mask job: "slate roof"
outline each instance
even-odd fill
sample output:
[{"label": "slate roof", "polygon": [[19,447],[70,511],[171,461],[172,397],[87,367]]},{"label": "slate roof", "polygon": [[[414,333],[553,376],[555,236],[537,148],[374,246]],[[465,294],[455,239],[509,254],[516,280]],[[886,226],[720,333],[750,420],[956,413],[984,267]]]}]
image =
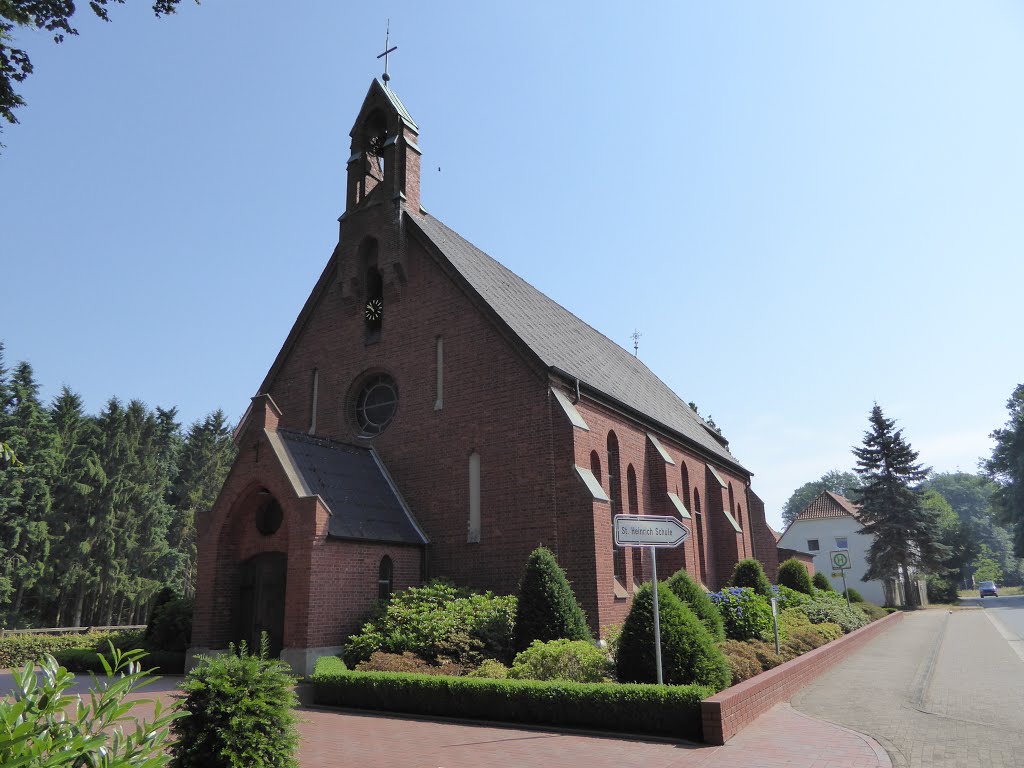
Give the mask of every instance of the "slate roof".
[{"label": "slate roof", "polygon": [[829,491],[823,491],[803,509],[794,521],[801,520],[844,517],[848,515],[859,520],[859,506],[845,497]]},{"label": "slate roof", "polygon": [[297,489],[303,496],[319,495],[330,512],[328,536],[336,538],[367,540],[381,542],[422,545],[428,541],[377,455],[369,448],[278,429],[268,435],[278,437],[285,454],[286,470],[301,487]]},{"label": "slate roof", "polygon": [[556,369],[690,440],[733,466],[743,469],[724,443],[685,402],[641,361],[436,219],[428,215],[408,212],[408,216],[475,291],[523,343],[548,367]]}]

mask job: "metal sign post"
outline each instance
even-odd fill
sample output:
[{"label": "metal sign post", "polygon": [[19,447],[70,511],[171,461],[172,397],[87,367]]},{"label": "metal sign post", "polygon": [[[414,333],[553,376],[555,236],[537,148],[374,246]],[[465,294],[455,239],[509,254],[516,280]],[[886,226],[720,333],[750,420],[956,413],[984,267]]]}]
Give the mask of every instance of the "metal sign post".
[{"label": "metal sign post", "polygon": [[663,676],[661,652],[660,625],[660,617],[658,597],[658,582],[656,560],[656,548],[652,546],[649,549],[651,556],[652,571],[653,603],[654,636],[655,638],[655,653],[657,682],[659,685],[663,684]]},{"label": "metal sign post", "polygon": [[777,602],[777,598],[773,596],[771,599],[771,606],[774,630],[775,649],[776,655],[780,655],[780,642],[778,622]]},{"label": "metal sign post", "polygon": [[675,548],[684,542],[690,535],[689,529],[673,517],[660,516],[616,515],[613,520],[615,546],[645,546],[649,548],[651,556],[656,673],[658,685],[663,684],[660,630],[660,615],[658,597],[658,583],[656,557],[657,547]]}]

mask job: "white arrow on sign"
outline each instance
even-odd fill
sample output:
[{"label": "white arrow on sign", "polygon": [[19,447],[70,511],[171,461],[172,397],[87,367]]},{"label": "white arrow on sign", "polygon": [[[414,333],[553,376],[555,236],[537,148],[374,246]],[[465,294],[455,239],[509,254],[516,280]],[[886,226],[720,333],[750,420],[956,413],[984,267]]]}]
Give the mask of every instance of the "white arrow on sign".
[{"label": "white arrow on sign", "polygon": [[690,530],[673,517],[658,516],[616,515],[614,519],[614,538],[616,546],[638,546],[671,548],[679,545],[689,537]]}]

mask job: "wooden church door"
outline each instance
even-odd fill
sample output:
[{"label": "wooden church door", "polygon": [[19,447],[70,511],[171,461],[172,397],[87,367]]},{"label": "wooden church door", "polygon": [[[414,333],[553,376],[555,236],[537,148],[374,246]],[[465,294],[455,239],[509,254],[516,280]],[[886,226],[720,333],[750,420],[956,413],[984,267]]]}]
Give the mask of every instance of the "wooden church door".
[{"label": "wooden church door", "polygon": [[244,640],[252,652],[258,652],[262,633],[266,631],[269,641],[269,652],[272,657],[278,657],[283,647],[284,616],[286,589],[287,555],[283,553],[265,553],[253,557],[241,564],[239,584],[240,588],[236,605],[235,636],[238,641]]}]

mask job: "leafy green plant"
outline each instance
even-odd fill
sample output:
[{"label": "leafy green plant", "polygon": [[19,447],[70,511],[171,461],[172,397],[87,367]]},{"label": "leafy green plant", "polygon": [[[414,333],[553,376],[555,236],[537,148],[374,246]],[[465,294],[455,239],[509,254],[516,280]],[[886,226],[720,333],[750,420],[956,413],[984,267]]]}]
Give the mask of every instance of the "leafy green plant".
[{"label": "leafy green plant", "polygon": [[782,663],[783,658],[775,653],[773,645],[758,641],[743,642],[734,640],[730,640],[720,644],[723,653],[732,671],[732,684],[734,685]]},{"label": "leafy green plant", "polygon": [[884,617],[890,613],[890,610],[868,602],[859,602],[852,605],[853,610],[858,611],[868,621],[874,621]]},{"label": "leafy green plant", "polygon": [[772,596],[771,585],[759,560],[748,558],[739,561],[735,567],[729,585],[736,587],[747,587],[752,589],[758,594],[768,598]]},{"label": "leafy green plant", "polygon": [[867,622],[861,612],[855,611],[845,603],[845,599],[836,593],[819,591],[809,603],[801,607],[813,625],[828,622],[840,625],[845,634],[864,626]]},{"label": "leafy green plant", "polygon": [[816,572],[812,580],[812,584],[816,589],[830,592],[835,591],[830,579],[822,572]]},{"label": "leafy green plant", "polygon": [[466,666],[475,666],[484,658],[511,659],[512,632],[517,602],[515,596],[496,596],[490,592],[478,594],[440,582],[432,582],[422,587],[414,587],[395,594],[362,628],[359,634],[349,637],[344,652],[344,661],[352,668],[378,651],[399,654],[410,652],[431,662],[448,662]]},{"label": "leafy green plant", "polygon": [[594,683],[606,680],[609,672],[609,661],[605,652],[588,641],[577,641],[561,639],[548,641],[534,641],[530,646],[515,657],[509,676],[514,679],[553,680],[562,680],[585,683]]},{"label": "leafy green plant", "polygon": [[259,654],[249,654],[244,641],[237,649],[232,645],[228,654],[212,657],[201,657],[200,664],[190,672],[182,686],[185,696],[182,707],[189,715],[174,722],[172,729],[178,741],[172,748],[174,768],[235,768],[252,765],[267,768],[297,768],[298,739],[293,708],[297,702],[293,687],[295,680],[286,664],[279,660],[267,658],[269,641],[264,633]]},{"label": "leafy green plant", "polygon": [[[731,682],[731,672],[714,639],[692,611],[663,583],[658,584],[662,665],[664,682],[669,685],[694,684],[711,686],[716,690],[725,689]],[[645,584],[636,591],[631,609],[623,626],[617,658],[617,676],[621,682],[651,683],[657,680],[654,647],[653,590],[650,584]]]},{"label": "leafy green plant", "polygon": [[709,595],[711,600],[723,618],[726,635],[729,639],[740,640],[762,639],[767,640],[773,637],[773,624],[770,605],[766,599],[749,588],[732,587]]},{"label": "leafy green plant", "polygon": [[510,669],[500,662],[493,659],[485,659],[478,668],[468,673],[467,677],[475,678],[498,679],[509,679]]},{"label": "leafy green plant", "polygon": [[563,569],[559,566],[553,554],[546,548],[540,547],[533,551],[528,559],[520,585],[514,628],[514,648],[518,651],[525,650],[535,640],[546,641],[559,639],[580,640],[590,640],[592,636],[586,621],[586,617],[575,596]]},{"label": "leafy green plant", "polygon": [[698,584],[691,579],[684,569],[680,569],[665,582],[666,586],[686,605],[693,611],[715,640],[720,641],[725,640],[726,636],[722,616],[711,600],[707,592]]},{"label": "leafy green plant", "polygon": [[813,594],[811,579],[805,566],[797,558],[791,558],[780,564],[777,576],[777,581],[780,586],[785,586],[802,593],[809,595]]},{"label": "leafy green plant", "polygon": [[[66,693],[76,678],[47,653],[39,661],[41,680],[30,665],[12,672],[15,688],[11,695],[0,699],[0,764],[7,768],[48,768],[60,766],[79,768],[158,768],[167,764],[168,726],[179,714],[165,712],[158,698],[154,703],[154,720],[141,720],[129,713],[136,705],[150,701],[127,698],[152,680],[141,668],[142,651],[122,652],[110,646],[112,664],[104,662],[104,677],[95,680],[89,696],[71,696]],[[130,722],[132,727],[126,731],[125,724]]]},{"label": "leafy green plant", "polygon": [[714,693],[716,688],[698,685],[641,685],[614,683],[582,683],[492,679],[346,671],[332,674],[313,674],[314,694],[316,704],[428,715],[434,717],[455,717],[638,733],[650,733],[692,739],[701,739],[701,701]]},{"label": "leafy green plant", "polygon": [[788,661],[821,646],[826,642],[823,636],[812,627],[794,631],[780,644],[781,657]]}]

